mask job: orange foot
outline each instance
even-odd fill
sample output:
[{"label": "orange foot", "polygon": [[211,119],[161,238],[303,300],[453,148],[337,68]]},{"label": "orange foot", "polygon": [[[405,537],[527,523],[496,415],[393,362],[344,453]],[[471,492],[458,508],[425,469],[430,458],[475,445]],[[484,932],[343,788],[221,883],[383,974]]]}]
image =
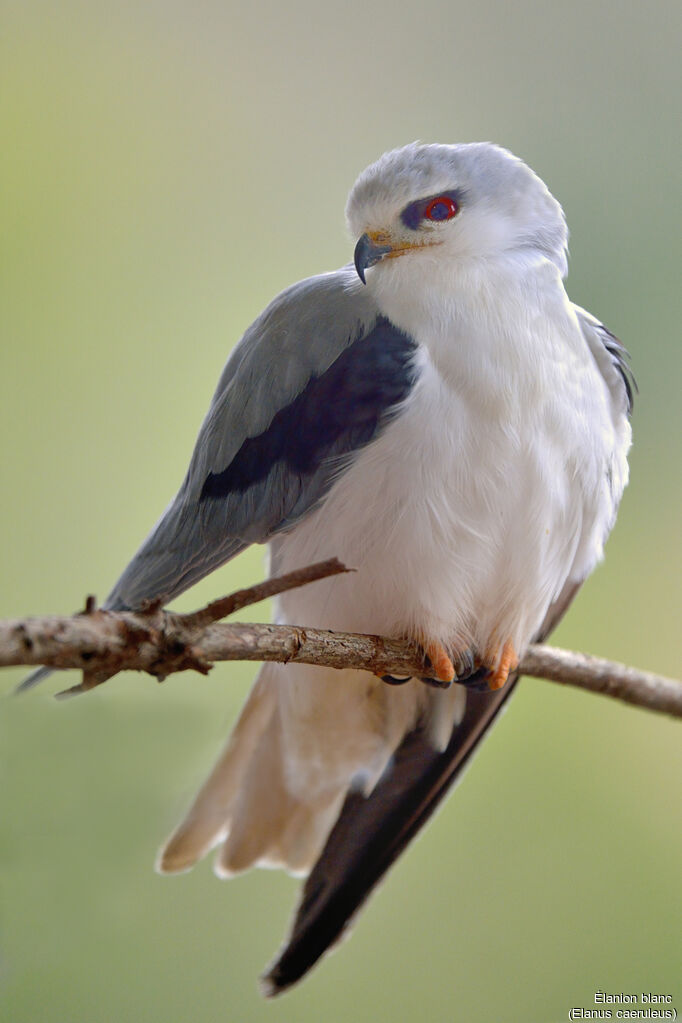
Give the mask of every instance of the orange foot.
[{"label": "orange foot", "polygon": [[487,680],[488,686],[490,690],[498,690],[502,688],[507,681],[509,674],[517,668],[519,663],[519,659],[512,643],[508,640],[504,645],[496,667],[491,673]]},{"label": "orange foot", "polygon": [[427,640],[421,644],[425,654],[429,661],[433,672],[433,679],[441,683],[450,684],[455,680],[456,676],[455,668],[452,660],[443,645],[435,641],[431,641]]},{"label": "orange foot", "polygon": [[[425,659],[424,675],[420,676],[422,682],[438,688],[447,688],[456,680],[467,686],[471,677],[480,675],[482,669],[486,679],[473,682],[474,688],[487,689],[487,680],[492,671],[482,664],[477,653],[471,648],[467,648],[462,651],[454,650],[449,652],[442,644],[422,634],[413,638],[421,648]],[[410,681],[410,676],[394,676],[376,672],[376,676],[386,683],[393,685],[400,685]],[[489,660],[494,663],[498,658],[493,654]]]},{"label": "orange foot", "polygon": [[[450,656],[441,643],[424,638],[417,641],[421,647],[426,664],[424,670],[429,672],[429,676],[421,676],[421,681],[437,688],[447,688],[456,680],[459,669],[456,669]],[[401,685],[411,680],[409,676],[394,676],[376,673],[381,680],[392,685]],[[464,663],[469,664],[469,660],[463,661],[458,657],[457,664]]]}]

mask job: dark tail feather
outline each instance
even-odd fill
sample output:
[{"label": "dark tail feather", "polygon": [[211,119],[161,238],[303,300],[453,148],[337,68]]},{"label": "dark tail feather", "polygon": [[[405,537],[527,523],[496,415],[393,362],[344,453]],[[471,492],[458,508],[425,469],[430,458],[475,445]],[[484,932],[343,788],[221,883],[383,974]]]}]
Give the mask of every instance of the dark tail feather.
[{"label": "dark tail feather", "polygon": [[31,689],[53,673],[55,669],[43,666],[35,669],[18,684],[15,690],[15,695]]},{"label": "dark tail feather", "polygon": [[429,818],[453,784],[513,689],[516,682],[514,677],[500,692],[468,692],[465,715],[444,752],[434,750],[423,730],[418,729],[407,735],[386,772],[369,797],[355,792],[349,794],[321,855],[306,882],[287,945],[279,958],[263,978],[264,993],[272,997],[299,980],[336,941],[394,861]]}]

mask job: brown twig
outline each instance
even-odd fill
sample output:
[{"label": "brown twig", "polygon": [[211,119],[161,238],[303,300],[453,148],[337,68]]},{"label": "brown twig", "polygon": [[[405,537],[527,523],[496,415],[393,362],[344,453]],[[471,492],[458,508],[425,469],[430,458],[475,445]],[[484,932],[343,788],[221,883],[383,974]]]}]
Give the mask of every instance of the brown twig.
[{"label": "brown twig", "polygon": [[[110,612],[95,609],[90,598],[83,613],[70,617],[49,617],[0,622],[0,666],[45,665],[55,668],[75,668],[83,671],[83,681],[66,693],[84,692],[123,670],[146,671],[160,680],[177,671],[194,670],[206,675],[215,661],[234,660],[295,662],[337,668],[351,668],[383,675],[419,675],[425,672],[424,655],[415,644],[383,637],[333,632],[294,626],[216,622],[230,612],[277,593],[347,570],[334,559],[238,592],[185,616],[152,607],[140,612]],[[582,654],[538,645],[529,647],[521,663],[519,672],[609,696],[648,709],[682,718],[682,682]]]},{"label": "brown twig", "polygon": [[201,627],[220,620],[237,611],[291,589],[334,575],[354,571],[346,567],[335,557],[277,577],[273,577],[251,587],[236,591],[226,597],[215,600],[199,611],[182,616],[185,625],[189,627]]},{"label": "brown twig", "polygon": [[542,645],[535,645],[528,649],[521,663],[522,674],[577,687],[614,698],[636,706],[644,707],[682,718],[682,682],[590,655]]}]

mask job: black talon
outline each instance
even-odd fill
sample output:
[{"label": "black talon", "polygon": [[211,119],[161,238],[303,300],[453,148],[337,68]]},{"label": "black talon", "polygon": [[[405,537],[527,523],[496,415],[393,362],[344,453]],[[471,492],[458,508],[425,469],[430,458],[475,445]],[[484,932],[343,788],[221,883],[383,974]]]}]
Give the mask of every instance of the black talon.
[{"label": "black talon", "polygon": [[483,667],[479,667],[467,676],[463,678],[458,677],[457,681],[468,689],[478,692],[489,692],[488,680],[491,674],[490,669]]},{"label": "black talon", "polygon": [[[473,691],[480,692],[489,692],[488,679],[492,673],[489,669],[481,666],[473,649],[469,648],[461,653],[455,662],[456,676],[454,681]],[[418,676],[421,682],[433,688],[440,689],[448,689],[453,683],[427,676]],[[398,686],[410,681],[411,676],[398,677],[387,674],[380,676],[382,680],[389,685]]]},{"label": "black talon", "polygon": [[455,663],[457,681],[462,682],[474,675],[477,670],[476,658],[473,650],[470,648],[460,654],[458,659]]},{"label": "black talon", "polygon": [[[470,648],[460,653],[454,663],[456,674],[455,681],[473,691],[480,692],[489,692],[488,679],[492,673],[489,669],[481,665],[474,650]],[[434,688],[447,689],[452,683],[446,682],[428,677],[422,676],[420,681]]]},{"label": "black talon", "polygon": [[397,686],[402,685],[410,681],[411,676],[401,677],[393,676],[389,674],[381,675],[381,680],[390,685]]},{"label": "black talon", "polygon": [[452,681],[446,681],[429,677],[420,676],[420,681],[429,686],[438,689],[448,689],[452,685]]}]

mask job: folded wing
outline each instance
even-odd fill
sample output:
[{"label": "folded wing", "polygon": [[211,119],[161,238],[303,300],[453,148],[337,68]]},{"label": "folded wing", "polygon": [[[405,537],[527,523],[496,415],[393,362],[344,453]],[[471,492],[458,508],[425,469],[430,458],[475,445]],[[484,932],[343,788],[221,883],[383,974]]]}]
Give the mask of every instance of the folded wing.
[{"label": "folded wing", "polygon": [[[178,493],[120,577],[103,606],[111,610],[136,609],[149,600],[169,601],[254,542],[263,542],[294,523],[319,502],[354,451],[371,441],[393,410],[408,393],[414,380],[414,342],[382,316],[351,268],[307,279],[282,292],[248,329],[227,362],[198,437],[187,475]],[[18,688],[28,689],[52,673],[44,667],[32,673]]]},{"label": "folded wing", "polygon": [[323,497],[350,454],[373,439],[391,409],[406,396],[413,382],[413,341],[383,318],[347,269],[301,282],[280,295],[245,334],[227,364],[198,437],[189,469],[180,491],[118,581],[104,606],[114,609],[134,608],[151,599],[167,602],[253,542],[262,542],[296,522]]}]

